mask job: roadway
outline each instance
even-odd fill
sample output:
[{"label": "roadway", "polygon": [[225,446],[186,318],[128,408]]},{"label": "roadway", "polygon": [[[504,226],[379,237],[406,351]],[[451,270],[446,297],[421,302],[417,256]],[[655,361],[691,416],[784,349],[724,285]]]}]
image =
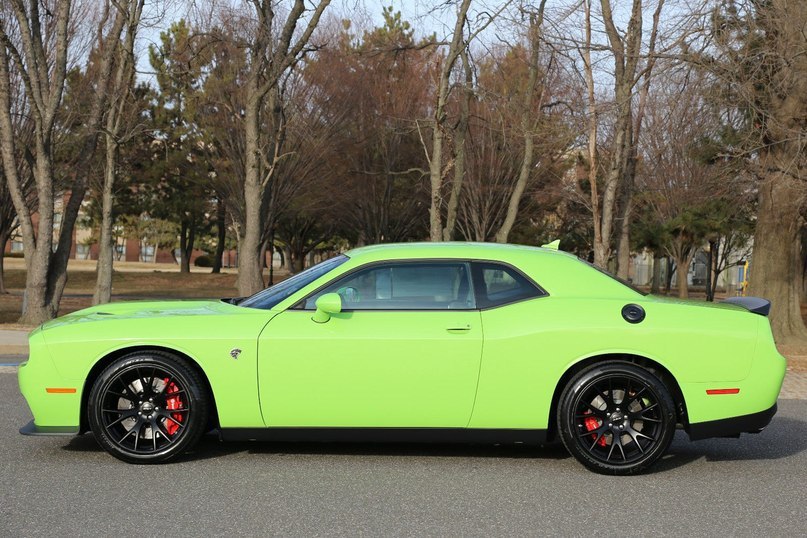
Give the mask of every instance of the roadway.
[{"label": "roadway", "polygon": [[780,412],[765,432],[736,439],[716,439],[692,443],[679,431],[667,457],[649,474],[624,479],[594,475],[580,466],[559,447],[527,448],[476,446],[350,445],[220,443],[214,436],[204,439],[198,449],[175,463],[158,466],[129,466],[103,453],[90,434],[73,438],[20,436],[16,430],[31,418],[16,385],[16,377],[8,367],[0,369],[0,536],[169,535],[315,536],[350,535],[592,535],[600,533],[634,535],[807,535],[807,400],[780,400]]}]

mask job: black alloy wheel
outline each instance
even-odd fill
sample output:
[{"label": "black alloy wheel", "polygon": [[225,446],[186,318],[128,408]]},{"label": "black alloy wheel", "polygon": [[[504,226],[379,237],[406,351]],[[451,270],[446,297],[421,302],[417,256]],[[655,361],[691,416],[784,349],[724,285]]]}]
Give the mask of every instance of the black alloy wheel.
[{"label": "black alloy wheel", "polygon": [[194,446],[205,431],[208,419],[208,403],[204,384],[197,373],[181,358],[164,353],[147,351],[133,353],[115,361],[104,370],[93,385],[88,402],[88,416],[91,430],[101,446],[117,458],[131,463],[152,463],[163,462]]},{"label": "black alloy wheel", "polygon": [[627,362],[609,361],[586,369],[573,378],[565,388],[559,402],[557,418],[562,440],[569,452],[590,469],[605,474],[634,474],[647,468],[665,453],[673,437],[676,421],[674,403],[664,383],[648,370]]}]

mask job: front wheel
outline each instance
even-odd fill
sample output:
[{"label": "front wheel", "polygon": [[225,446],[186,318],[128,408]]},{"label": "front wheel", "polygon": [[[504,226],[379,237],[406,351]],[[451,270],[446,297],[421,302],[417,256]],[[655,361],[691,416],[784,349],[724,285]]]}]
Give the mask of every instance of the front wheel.
[{"label": "front wheel", "polygon": [[99,444],[113,456],[130,463],[153,463],[164,462],[193,447],[205,431],[208,421],[209,405],[204,383],[197,372],[184,360],[171,354],[153,351],[142,351],[130,354],[115,361],[102,372],[93,385],[88,400],[88,417],[91,430]]},{"label": "front wheel", "polygon": [[649,467],[667,451],[674,433],[676,420],[674,401],[663,382],[646,369],[627,362],[609,361],[591,367],[580,372],[566,385],[559,400],[557,421],[561,438],[568,451],[584,465],[595,472],[617,475],[635,474]]}]

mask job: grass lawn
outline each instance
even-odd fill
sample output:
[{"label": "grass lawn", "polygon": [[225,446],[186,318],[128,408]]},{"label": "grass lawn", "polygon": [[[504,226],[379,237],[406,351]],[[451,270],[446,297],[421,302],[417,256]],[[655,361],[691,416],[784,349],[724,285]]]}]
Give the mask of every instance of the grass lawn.
[{"label": "grass lawn", "polygon": [[[217,298],[237,296],[235,270],[226,269],[221,274],[212,274],[209,268],[194,268],[190,274],[181,274],[175,264],[129,263],[115,263],[115,271],[113,275],[113,302],[127,300]],[[91,306],[95,283],[95,261],[71,260],[68,270],[68,281],[59,314],[62,315]],[[25,328],[16,323],[20,315],[26,273],[21,259],[9,259],[6,264],[5,281],[8,294],[0,295],[0,329]],[[285,278],[285,272],[275,271],[275,282]]]}]

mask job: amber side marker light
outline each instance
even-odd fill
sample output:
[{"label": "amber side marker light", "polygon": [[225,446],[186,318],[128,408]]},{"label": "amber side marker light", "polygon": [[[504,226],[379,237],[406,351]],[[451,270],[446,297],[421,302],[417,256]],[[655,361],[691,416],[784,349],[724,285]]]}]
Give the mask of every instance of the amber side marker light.
[{"label": "amber side marker light", "polygon": [[707,395],[715,395],[734,394],[738,394],[741,390],[738,388],[728,388],[726,389],[707,389],[706,391]]},{"label": "amber side marker light", "polygon": [[74,388],[46,388],[46,392],[52,394],[61,394],[76,393],[78,389]]}]

